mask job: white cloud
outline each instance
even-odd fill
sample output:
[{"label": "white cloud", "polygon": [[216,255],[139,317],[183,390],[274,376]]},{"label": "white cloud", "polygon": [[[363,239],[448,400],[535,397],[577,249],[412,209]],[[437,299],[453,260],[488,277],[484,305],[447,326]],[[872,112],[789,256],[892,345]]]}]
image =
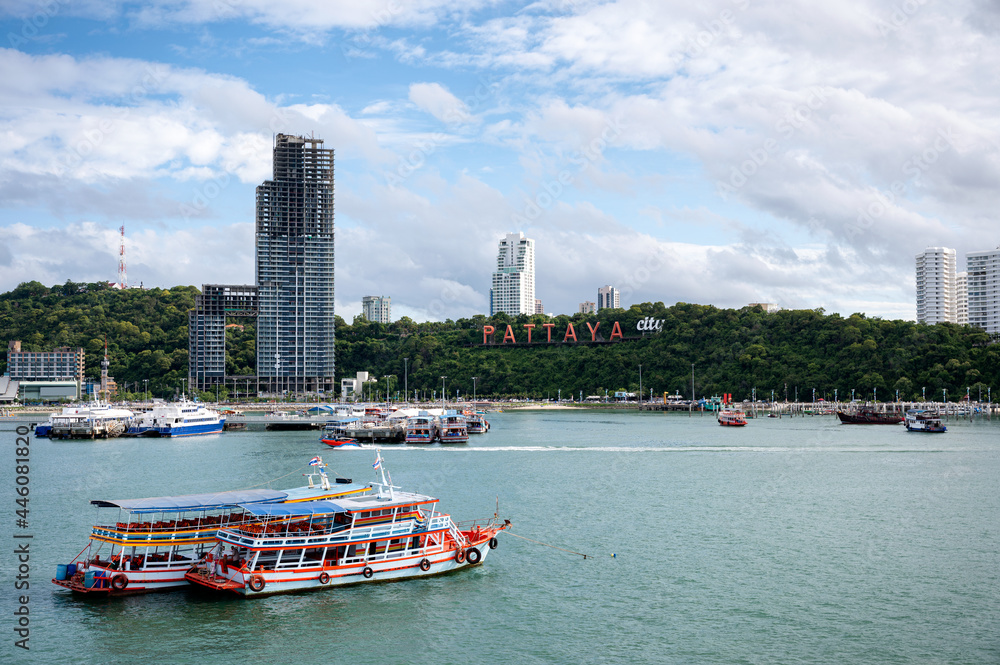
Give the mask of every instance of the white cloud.
[{"label": "white cloud", "polygon": [[441,121],[450,124],[463,123],[470,121],[469,110],[466,104],[460,100],[439,83],[412,83],[409,88],[409,100],[418,107]]}]

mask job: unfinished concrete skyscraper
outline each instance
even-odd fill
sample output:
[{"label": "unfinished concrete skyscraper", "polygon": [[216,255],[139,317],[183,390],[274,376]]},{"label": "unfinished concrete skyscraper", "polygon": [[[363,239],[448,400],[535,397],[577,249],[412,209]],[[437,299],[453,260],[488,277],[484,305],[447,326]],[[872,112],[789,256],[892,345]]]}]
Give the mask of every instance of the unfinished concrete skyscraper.
[{"label": "unfinished concrete skyscraper", "polygon": [[324,149],[321,139],[277,134],[273,151],[273,177],[256,188],[256,282],[258,291],[257,344],[257,372],[262,388],[275,392],[331,391],[334,383],[334,149]]}]

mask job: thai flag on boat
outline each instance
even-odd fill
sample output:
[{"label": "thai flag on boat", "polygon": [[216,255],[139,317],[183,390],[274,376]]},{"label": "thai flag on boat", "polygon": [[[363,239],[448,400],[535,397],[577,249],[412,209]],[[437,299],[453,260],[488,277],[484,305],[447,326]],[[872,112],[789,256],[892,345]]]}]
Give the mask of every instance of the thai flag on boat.
[{"label": "thai flag on boat", "polygon": [[380,456],[377,452],[376,455],[376,459],[373,465],[373,468],[377,470],[381,468],[382,461]]},{"label": "thai flag on boat", "polygon": [[322,462],[321,458],[317,456],[311,459],[308,464],[311,466],[317,466],[321,464]]}]

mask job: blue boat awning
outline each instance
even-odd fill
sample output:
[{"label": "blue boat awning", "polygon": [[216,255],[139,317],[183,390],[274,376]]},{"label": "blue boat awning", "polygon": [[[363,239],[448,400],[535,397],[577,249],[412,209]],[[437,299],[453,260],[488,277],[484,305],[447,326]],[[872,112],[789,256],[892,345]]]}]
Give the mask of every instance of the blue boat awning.
[{"label": "blue boat awning", "polygon": [[286,492],[268,489],[251,489],[243,490],[198,494],[146,498],[127,500],[92,500],[92,504],[101,507],[117,507],[133,513],[173,512],[216,509],[241,505],[284,500],[287,496]]},{"label": "blue boat awning", "polygon": [[323,500],[288,504],[270,504],[240,505],[247,512],[258,517],[285,517],[343,513],[348,512],[347,508],[333,501]]}]

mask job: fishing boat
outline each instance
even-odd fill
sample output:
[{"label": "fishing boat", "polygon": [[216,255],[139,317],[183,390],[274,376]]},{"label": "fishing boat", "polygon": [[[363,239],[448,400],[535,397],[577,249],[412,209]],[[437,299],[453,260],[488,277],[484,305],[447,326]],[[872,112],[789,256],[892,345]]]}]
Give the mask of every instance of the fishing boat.
[{"label": "fishing boat", "polygon": [[321,438],[320,441],[325,444],[333,448],[338,449],[361,448],[361,444],[354,438]]},{"label": "fishing boat", "polygon": [[863,406],[854,411],[846,411],[838,410],[837,415],[841,423],[846,424],[898,424],[903,421],[903,416],[895,413],[879,412],[872,407],[868,406]]},{"label": "fishing boat", "polygon": [[[329,483],[320,457],[314,457],[309,464],[318,469],[308,474],[309,486],[283,490],[257,489],[124,500],[95,500],[90,502],[99,508],[98,524],[93,527],[86,547],[67,564],[58,564],[53,583],[79,594],[118,596],[169,590],[187,586],[183,575],[214,547],[216,534],[220,528],[238,526],[257,518],[246,511],[247,506],[273,502],[290,503],[337,499],[370,491],[370,486],[351,483],[351,479],[337,478],[335,484]],[[313,481],[318,474],[319,484]]]},{"label": "fishing boat", "polygon": [[940,433],[946,432],[947,428],[942,422],[940,416],[937,412],[933,412],[921,409],[908,410],[905,417],[904,424],[907,430],[913,432]]},{"label": "fishing boat", "polygon": [[719,424],[723,426],[745,426],[747,423],[745,414],[741,411],[727,408],[719,412],[718,419]]},{"label": "fishing boat", "polygon": [[464,443],[468,442],[469,434],[465,416],[454,411],[449,411],[438,417],[437,426],[437,437],[440,443],[445,444]]},{"label": "fishing boat", "polygon": [[432,443],[435,437],[434,426],[434,417],[425,412],[421,412],[420,414],[407,419],[406,424],[405,443],[425,444]]},{"label": "fishing boat", "polygon": [[496,514],[488,520],[457,524],[448,514],[437,512],[437,498],[400,491],[388,479],[378,450],[374,467],[381,475],[380,481],[372,484],[372,492],[341,499],[288,504],[249,504],[240,507],[255,520],[218,530],[215,546],[207,556],[184,576],[190,582],[217,592],[233,592],[245,598],[310,589],[332,588],[343,585],[430,576],[482,564],[490,550],[497,548],[497,534],[509,526],[509,520],[500,521]]},{"label": "fishing boat", "polygon": [[225,425],[226,417],[218,412],[196,403],[183,399],[177,403],[155,405],[152,410],[141,415],[128,430],[130,435],[153,437],[174,437],[221,433]]}]

